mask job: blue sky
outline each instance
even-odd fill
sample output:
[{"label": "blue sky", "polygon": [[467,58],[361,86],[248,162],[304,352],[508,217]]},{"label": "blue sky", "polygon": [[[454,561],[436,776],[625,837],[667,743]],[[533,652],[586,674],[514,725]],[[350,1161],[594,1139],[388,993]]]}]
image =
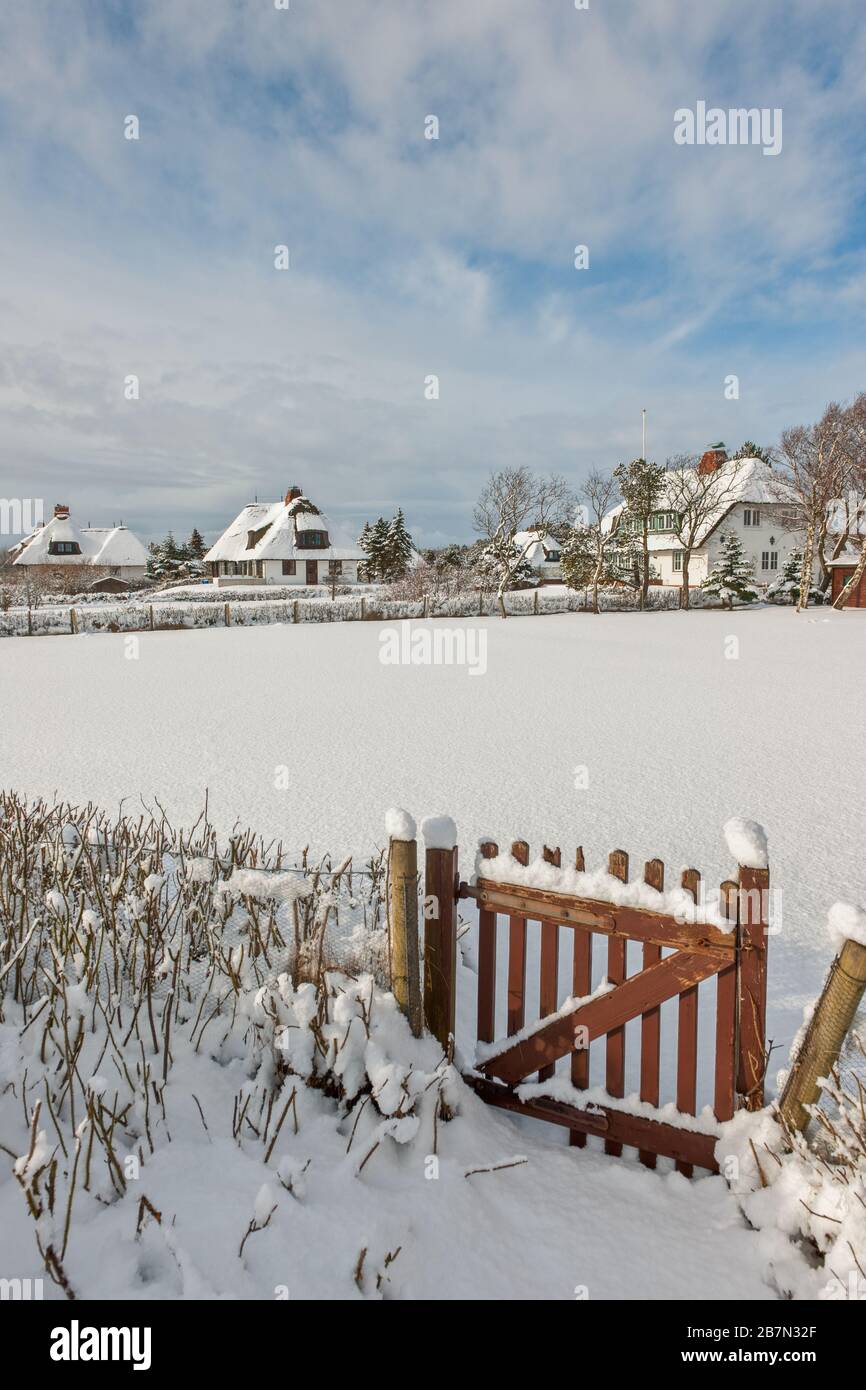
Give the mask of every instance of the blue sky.
[{"label": "blue sky", "polygon": [[[401,504],[420,543],[470,538],[472,505],[490,468],[519,462],[564,472],[576,485],[592,466],[610,467],[640,451],[640,407],[649,409],[649,452],[658,459],[720,439],[764,441],[866,385],[864,202],[866,27],[860,1],[766,0],[694,5],[693,0],[592,0],[584,12],[561,0],[292,0],[286,12],[266,0],[90,0],[70,6],[35,0],[0,17],[1,494],[69,502],[78,520],[125,520],[144,536],[196,526],[213,536],[251,497],[274,498],[295,480],[351,527]],[[783,152],[772,159],[755,147],[676,146],[673,112],[697,104],[782,108]],[[291,270],[274,270],[275,245],[290,246]],[[589,270],[573,269],[575,244],[590,247]],[[126,115],[139,116],[140,140],[123,139]],[[124,378],[139,376],[140,400],[124,399]],[[424,399],[424,378],[439,376],[440,399]],[[439,117],[439,141],[424,140],[425,117]],[[739,377],[739,400],[724,398],[727,376]]]}]

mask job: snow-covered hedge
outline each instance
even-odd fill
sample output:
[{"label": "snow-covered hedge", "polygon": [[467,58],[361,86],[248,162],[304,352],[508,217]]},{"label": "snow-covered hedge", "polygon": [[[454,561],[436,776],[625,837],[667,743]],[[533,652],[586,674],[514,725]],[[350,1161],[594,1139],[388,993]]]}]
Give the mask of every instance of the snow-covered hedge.
[{"label": "snow-covered hedge", "polygon": [[[13,609],[0,614],[0,636],[64,634],[68,633],[129,632],[156,629],[215,627],[225,625],[228,604],[230,626],[301,622],[310,623],[418,619],[425,617],[452,618],[495,617],[501,613],[496,595],[468,594],[435,601],[386,599],[370,593],[344,595],[333,600],[314,589],[300,589],[288,599],[286,587],[275,592],[234,590],[221,590],[217,601],[211,588],[201,595],[185,592],[183,597],[166,595],[145,604],[137,595],[118,600],[116,596],[102,596],[107,602],[74,603],[68,607],[53,604],[31,610]],[[592,599],[585,591],[535,589],[506,594],[506,612],[512,616],[546,615],[586,611]],[[639,607],[633,590],[607,589],[599,592],[600,611],[634,611]],[[679,608],[679,589],[654,587],[649,590],[647,606],[650,611],[671,611]],[[691,592],[692,607],[715,606],[699,591]]]}]

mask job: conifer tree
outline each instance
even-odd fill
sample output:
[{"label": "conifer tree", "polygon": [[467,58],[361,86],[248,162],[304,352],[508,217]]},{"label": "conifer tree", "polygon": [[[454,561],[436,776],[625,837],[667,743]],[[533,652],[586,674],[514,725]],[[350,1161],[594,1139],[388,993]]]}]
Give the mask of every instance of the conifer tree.
[{"label": "conifer tree", "polygon": [[388,523],[380,516],[372,527],[366,522],[358,542],[359,546],[365,553],[367,557],[364,567],[367,579],[372,582],[384,580],[387,576]]},{"label": "conifer tree", "polygon": [[413,541],[405,525],[403,510],[399,508],[387,528],[384,562],[385,578],[392,580],[401,578],[406,572],[414,551]]},{"label": "conifer tree", "polygon": [[715,566],[701,586],[707,593],[720,598],[726,607],[733,608],[734,599],[747,604],[755,601],[760,597],[752,581],[752,565],[745,560],[743,546],[734,532],[721,534],[721,552]]},{"label": "conifer tree", "polygon": [[640,606],[642,611],[646,606],[649,586],[652,570],[649,551],[649,539],[650,517],[657,508],[662,491],[665,469],[640,457],[627,465],[619,465],[613,472],[625,505],[625,510],[619,524],[639,538],[641,550],[640,571]]},{"label": "conifer tree", "polygon": [[198,529],[194,527],[185,548],[188,558],[194,560],[202,560],[208,549]]}]

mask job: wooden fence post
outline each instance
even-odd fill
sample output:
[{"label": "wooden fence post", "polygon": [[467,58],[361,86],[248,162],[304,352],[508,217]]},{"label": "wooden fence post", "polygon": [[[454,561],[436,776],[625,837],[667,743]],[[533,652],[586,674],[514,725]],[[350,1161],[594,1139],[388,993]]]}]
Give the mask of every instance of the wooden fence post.
[{"label": "wooden fence post", "polygon": [[76,611],[75,611],[74,607],[70,609],[70,631],[73,635],[78,633],[78,623]]},{"label": "wooden fence post", "polygon": [[[478,975],[477,998],[477,1038],[483,1042],[493,1042],[495,1034],[495,992],[496,970],[496,912],[479,906],[478,917]],[[479,845],[479,853],[483,859],[496,858],[499,852],[497,844],[492,841],[482,841]]]},{"label": "wooden fence post", "polygon": [[152,603],[149,607],[149,626],[151,631],[155,630],[154,629],[154,613],[153,606]]},{"label": "wooden fence post", "polygon": [[794,1132],[805,1130],[810,1118],[807,1107],[815,1104],[820,1095],[819,1078],[828,1076],[838,1061],[841,1049],[866,988],[866,945],[848,938],[835,959],[790,1071],[779,1102],[779,1115],[785,1127]]},{"label": "wooden fence post", "polygon": [[227,627],[231,625],[231,614],[230,605],[227,601],[224,605],[224,620]]},{"label": "wooden fence post", "polygon": [[454,821],[447,817],[432,817],[422,822],[422,832],[425,842],[424,934],[424,1015],[427,1026],[447,1052],[455,1031],[457,947],[457,923],[456,898],[458,883],[458,855]]},{"label": "wooden fence post", "polygon": [[399,1007],[407,1017],[414,1035],[419,1036],[421,1029],[421,1010],[419,966],[418,909],[418,877],[416,827],[408,813],[396,809],[388,812],[385,823],[389,834],[390,942],[392,989]]},{"label": "wooden fence post", "polygon": [[537,615],[539,611],[539,607],[538,596],[539,591],[537,586],[534,591],[533,609],[533,613]]},{"label": "wooden fence post", "polygon": [[760,1110],[764,1103],[764,1077],[766,1066],[767,929],[768,925],[769,870],[740,866],[738,904],[739,937],[738,948],[738,1053],[737,1090],[743,1105],[749,1110]]},{"label": "wooden fence post", "polygon": [[360,618],[362,621],[365,620],[366,612],[366,608],[365,595],[362,594],[360,598]]}]

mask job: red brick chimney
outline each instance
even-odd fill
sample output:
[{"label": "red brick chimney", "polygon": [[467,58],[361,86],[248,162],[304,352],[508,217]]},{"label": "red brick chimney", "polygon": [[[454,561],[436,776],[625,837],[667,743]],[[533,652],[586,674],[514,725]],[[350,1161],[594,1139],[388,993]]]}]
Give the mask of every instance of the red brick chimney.
[{"label": "red brick chimney", "polygon": [[70,509],[68,505],[64,504],[55,504],[54,511],[54,518],[67,519],[70,513]]},{"label": "red brick chimney", "polygon": [[285,505],[289,505],[293,500],[303,495],[302,490],[297,484],[292,484],[287,491],[285,498]]},{"label": "red brick chimney", "polygon": [[729,460],[724,443],[719,443],[711,446],[702,456],[699,463],[698,472],[703,475],[715,472]]}]

